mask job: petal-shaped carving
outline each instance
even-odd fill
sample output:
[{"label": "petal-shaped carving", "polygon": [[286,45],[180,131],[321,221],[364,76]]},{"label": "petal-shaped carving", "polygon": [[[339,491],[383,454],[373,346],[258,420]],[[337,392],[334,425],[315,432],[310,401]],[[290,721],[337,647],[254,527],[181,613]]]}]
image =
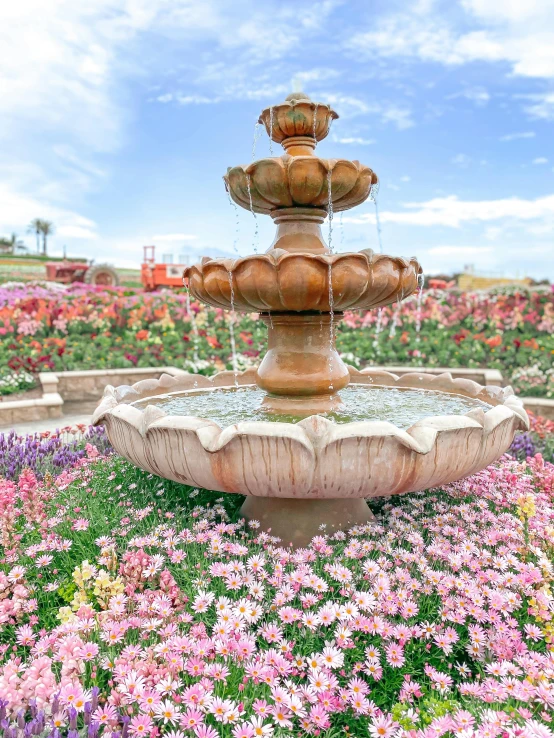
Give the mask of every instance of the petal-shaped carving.
[{"label": "petal-shaped carving", "polygon": [[[495,406],[485,412],[479,409],[460,416],[439,416],[423,419],[405,431],[388,422],[374,421],[337,424],[316,415],[295,424],[255,421],[236,424],[223,429],[211,421],[189,417],[166,416],[144,401],[163,390],[163,379],[155,380],[156,386],[137,383],[132,389],[141,397],[143,409],[118,402],[113,393],[105,396],[94,416],[94,422],[105,424],[111,443],[118,452],[142,469],[175,481],[226,492],[234,492],[264,497],[326,498],[365,498],[404,493],[445,484],[484,468],[507,450],[517,430],[529,428],[529,422],[520,398],[500,392],[493,399],[485,387],[463,379],[454,379],[447,373],[438,376],[421,373],[408,374],[401,377],[382,371],[351,369],[353,383],[398,387],[415,387],[475,397]],[[195,375],[175,378],[185,386],[233,386],[233,372],[224,372],[212,378]],[[253,384],[255,371],[251,369],[236,376],[240,386]]]},{"label": "petal-shaped carving", "polygon": [[304,156],[291,158],[288,164],[288,180],[291,196],[293,203],[302,206],[313,206],[323,197],[327,203],[327,169],[324,161],[316,157]]},{"label": "petal-shaped carving", "polygon": [[251,190],[253,202],[257,207],[263,207],[265,202],[273,209],[292,206],[294,201],[290,191],[288,180],[289,174],[288,169],[283,158],[266,158],[258,161],[248,167],[247,174],[251,179]]},{"label": "petal-shaped carving", "polygon": [[325,285],[327,281],[328,265],[322,260],[312,255],[305,256],[301,261],[282,258],[277,264],[279,276],[279,292],[284,310],[297,311],[306,311],[305,305],[310,305],[309,310],[316,310],[325,309],[325,304],[329,305],[325,295]]},{"label": "petal-shaped carving", "polygon": [[[323,159],[313,156],[290,156],[286,154],[281,157],[261,159],[247,166],[237,166],[229,169],[224,178],[228,190],[233,200],[242,207],[260,213],[267,214],[282,208],[294,207],[310,207],[327,209],[329,203],[328,182],[328,172],[331,171],[331,198],[334,211],[346,210],[364,201],[370,195],[372,187],[378,182],[377,176],[370,168],[355,161],[340,159]],[[247,189],[250,184],[250,195]]]},{"label": "petal-shaped carving", "polygon": [[421,268],[416,259],[409,260],[373,253],[370,249],[355,253],[337,254],[308,254],[271,251],[235,260],[214,259],[186,268],[183,273],[191,293],[202,302],[231,310],[231,295],[230,274],[233,284],[234,308],[239,311],[330,311],[329,296],[329,270],[330,266],[334,311],[368,309],[386,305],[410,295],[417,289]]},{"label": "petal-shaped carving", "polygon": [[263,123],[269,136],[276,142],[280,143],[287,138],[298,136],[304,136],[315,137],[318,142],[328,135],[332,121],[340,116],[327,104],[317,103],[306,99],[296,100],[292,99],[263,110],[258,121]]}]

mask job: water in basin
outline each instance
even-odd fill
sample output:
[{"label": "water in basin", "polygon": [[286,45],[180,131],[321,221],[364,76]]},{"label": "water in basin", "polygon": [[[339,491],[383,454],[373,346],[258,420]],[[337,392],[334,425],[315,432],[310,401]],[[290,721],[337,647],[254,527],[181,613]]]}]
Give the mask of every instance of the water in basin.
[{"label": "water in basin", "polygon": [[[461,415],[475,408],[490,409],[490,405],[477,399],[428,390],[390,388],[351,384],[340,393],[343,405],[342,410],[324,414],[329,419],[341,423],[369,420],[388,421],[405,430],[423,418],[440,415]],[[302,419],[297,416],[267,412],[261,405],[266,393],[254,386],[236,388],[220,388],[190,392],[180,392],[136,401],[133,405],[143,410],[148,405],[154,405],[170,415],[199,417],[211,420],[223,427],[246,421],[266,421],[295,423]]]}]

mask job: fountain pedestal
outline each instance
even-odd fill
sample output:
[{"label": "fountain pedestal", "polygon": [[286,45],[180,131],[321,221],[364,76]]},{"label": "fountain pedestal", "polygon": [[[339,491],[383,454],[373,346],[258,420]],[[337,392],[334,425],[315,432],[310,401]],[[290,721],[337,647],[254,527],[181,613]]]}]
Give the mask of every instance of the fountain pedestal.
[{"label": "fountain pedestal", "polygon": [[268,329],[268,350],[257,372],[256,384],[268,394],[262,405],[270,411],[301,416],[307,416],[339,409],[341,405],[340,395],[336,394],[350,382],[349,370],[342,361],[335,348],[335,320],[343,315],[295,313],[260,314]]},{"label": "fountain pedestal", "polygon": [[312,499],[256,497],[246,497],[239,514],[248,521],[259,521],[261,529],[289,544],[296,548],[308,546],[313,537],[320,535],[332,535],[340,530],[347,530],[355,526],[364,525],[375,521],[375,517],[363,499]]}]

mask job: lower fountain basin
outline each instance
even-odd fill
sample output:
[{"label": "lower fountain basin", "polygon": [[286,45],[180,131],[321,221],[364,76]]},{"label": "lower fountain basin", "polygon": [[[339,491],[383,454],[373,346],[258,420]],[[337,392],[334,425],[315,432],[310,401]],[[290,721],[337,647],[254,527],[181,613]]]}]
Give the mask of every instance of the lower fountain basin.
[{"label": "lower fountain basin", "polygon": [[[462,415],[474,409],[490,410],[491,405],[479,399],[433,390],[416,388],[375,386],[370,384],[351,384],[340,392],[341,406],[335,410],[317,414],[339,424],[372,421],[389,422],[402,429],[407,429],[422,419],[440,415]],[[265,392],[254,385],[185,390],[138,400],[131,405],[143,411],[149,406],[157,408],[169,416],[201,418],[218,424],[221,428],[247,422],[260,421],[291,424],[300,422],[305,416],[291,413],[268,412],[263,402],[267,396]]]},{"label": "lower fountain basin", "polygon": [[[93,418],[95,424],[104,424],[110,441],[116,450],[134,464],[151,473],[189,485],[260,498],[291,498],[307,500],[350,500],[393,495],[439,486],[476,472],[494,461],[508,449],[517,430],[528,428],[528,419],[521,402],[509,388],[483,387],[469,380],[454,379],[448,374],[437,376],[415,373],[400,377],[384,372],[349,368],[352,384],[447,393],[444,403],[473,400],[477,405],[463,414],[434,414],[415,421],[405,420],[402,428],[389,420],[348,420],[340,422],[321,416],[312,416],[297,422],[253,420],[219,424],[210,419],[166,413],[162,408],[169,394],[186,391],[222,387],[233,388],[233,373],[225,372],[212,378],[186,374],[180,377],[163,376],[158,380],[143,380],[132,387],[108,388]],[[239,386],[254,384],[255,370],[249,370],[237,376]]]}]

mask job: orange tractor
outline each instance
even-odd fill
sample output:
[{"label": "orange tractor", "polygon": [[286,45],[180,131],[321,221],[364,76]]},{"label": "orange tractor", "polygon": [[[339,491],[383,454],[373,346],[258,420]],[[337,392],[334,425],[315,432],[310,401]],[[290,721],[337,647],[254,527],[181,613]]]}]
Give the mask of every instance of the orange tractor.
[{"label": "orange tractor", "polygon": [[145,290],[151,291],[163,287],[183,287],[183,281],[182,277],[184,269],[189,264],[157,263],[155,257],[155,246],[143,246],[144,253],[143,262],[141,266],[141,281]]},{"label": "orange tractor", "polygon": [[78,282],[82,282],[93,285],[110,286],[116,286],[120,282],[116,271],[111,266],[104,264],[89,264],[85,262],[70,261],[65,259],[63,261],[55,262],[48,262],[45,264],[47,280],[67,284]]}]

